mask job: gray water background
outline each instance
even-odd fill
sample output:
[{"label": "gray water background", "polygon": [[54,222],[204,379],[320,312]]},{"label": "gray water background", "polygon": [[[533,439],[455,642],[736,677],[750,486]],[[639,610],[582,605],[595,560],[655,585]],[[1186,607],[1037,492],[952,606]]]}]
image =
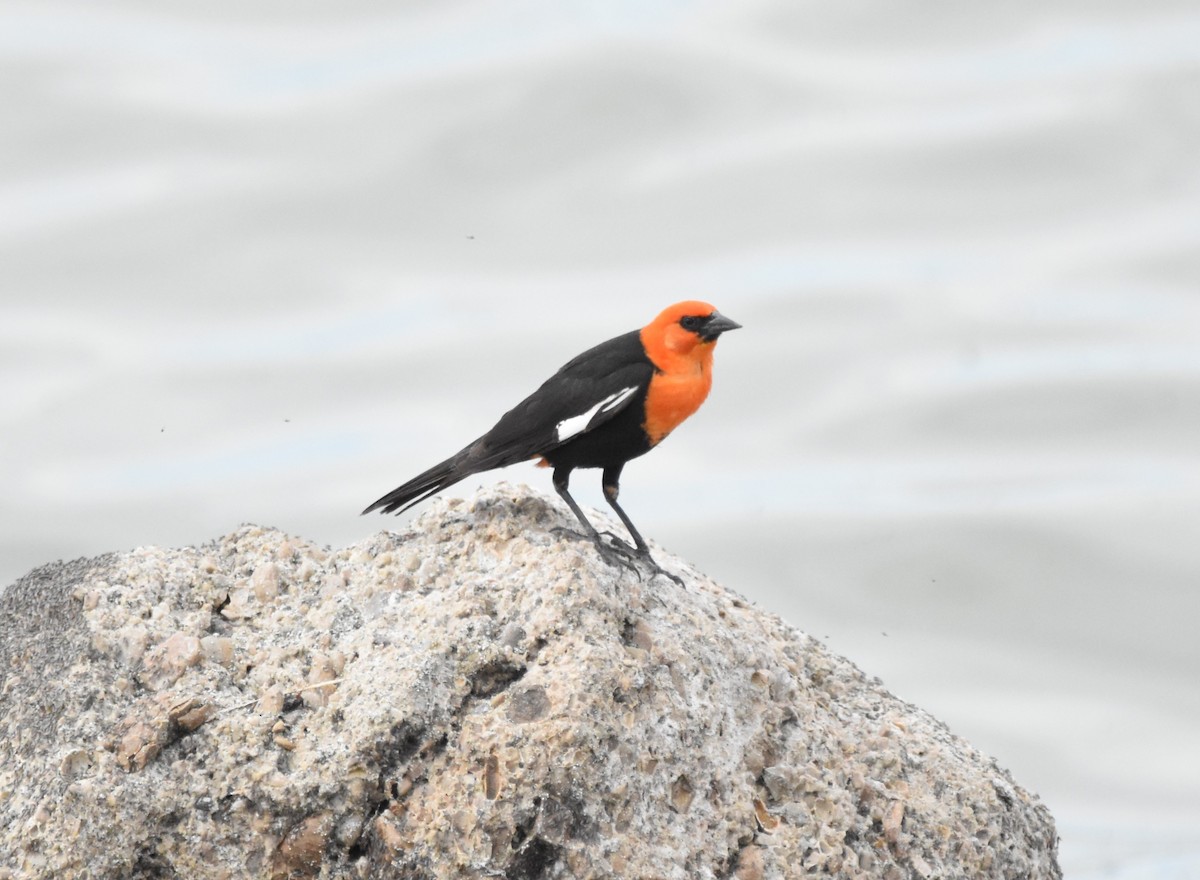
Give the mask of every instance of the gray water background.
[{"label": "gray water background", "polygon": [[[152,544],[193,545],[251,520],[340,546],[393,522],[356,516],[365,503],[464,444],[578,350],[642,324],[675,299],[704,297],[746,326],[721,340],[710,402],[659,450],[627,468],[622,499],[644,532],[848,657],[989,753],[1044,798],[1058,819],[1069,878],[1200,878],[1200,9],[1195,2],[482,3],[8,2],[0,10],[0,584],[46,561]],[[548,473],[521,466],[498,476],[549,490]],[[584,503],[601,504],[597,474],[582,471],[574,482]]]}]

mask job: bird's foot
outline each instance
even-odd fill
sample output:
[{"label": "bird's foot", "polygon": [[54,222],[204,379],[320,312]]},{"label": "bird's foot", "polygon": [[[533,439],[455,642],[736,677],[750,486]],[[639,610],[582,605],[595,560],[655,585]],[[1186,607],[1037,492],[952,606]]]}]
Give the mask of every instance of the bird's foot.
[{"label": "bird's foot", "polygon": [[612,531],[603,531],[598,534],[602,537],[608,537],[611,545],[620,552],[624,553],[631,557],[640,557],[642,555],[640,551]]},{"label": "bird's foot", "polygon": [[580,540],[590,541],[594,543],[597,537],[608,537],[612,545],[622,552],[626,552],[632,555],[637,555],[637,550],[614,532],[606,530],[591,534],[586,533],[567,527],[552,527],[549,531],[553,534],[565,535]]},{"label": "bird's foot", "polygon": [[555,534],[564,535],[580,540],[585,540],[593,544],[602,560],[611,566],[628,570],[634,573],[640,581],[642,577],[640,570],[634,564],[642,558],[635,550],[610,532],[602,533],[611,536],[612,543],[605,543],[601,533],[588,534],[565,527],[556,527],[549,530]]},{"label": "bird's foot", "polygon": [[642,575],[636,564],[638,557],[629,551],[627,545],[619,541],[615,544],[606,544],[601,537],[597,536],[593,542],[601,558],[610,566],[629,570],[637,576],[638,580],[642,581]]},{"label": "bird's foot", "polygon": [[554,527],[549,530],[551,534],[569,537],[578,540],[585,540],[590,542],[594,540],[593,536],[584,533],[568,527],[561,527]]},{"label": "bird's foot", "polygon": [[648,549],[637,552],[636,558],[650,569],[652,577],[656,575],[662,575],[673,581],[680,587],[686,589],[686,585],[682,578],[675,574],[661,567],[652,557]]},{"label": "bird's foot", "polygon": [[[588,534],[566,527],[556,527],[549,530],[555,534],[565,535],[575,539],[589,541],[595,546],[599,555],[607,564],[632,571],[642,580],[642,573],[638,566],[642,565],[649,569],[651,576],[662,575],[673,581],[679,586],[686,589],[686,585],[682,578],[660,566],[653,558],[648,548],[636,548],[610,531]],[[605,542],[603,537],[608,537],[609,541]]]}]

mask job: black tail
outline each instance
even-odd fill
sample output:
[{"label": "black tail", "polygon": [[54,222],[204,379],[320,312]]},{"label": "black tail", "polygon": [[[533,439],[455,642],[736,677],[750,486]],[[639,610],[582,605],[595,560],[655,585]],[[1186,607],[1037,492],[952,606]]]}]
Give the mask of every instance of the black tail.
[{"label": "black tail", "polygon": [[474,474],[510,465],[534,457],[539,449],[522,438],[497,445],[492,431],[467,446],[450,458],[434,466],[378,499],[361,512],[365,514],[381,508],[383,513],[401,512],[444,489]]},{"label": "black tail", "polygon": [[436,465],[375,501],[362,511],[362,515],[381,508],[383,513],[401,512],[445,488],[458,482],[476,471],[469,467],[463,467],[466,449],[454,456]]}]

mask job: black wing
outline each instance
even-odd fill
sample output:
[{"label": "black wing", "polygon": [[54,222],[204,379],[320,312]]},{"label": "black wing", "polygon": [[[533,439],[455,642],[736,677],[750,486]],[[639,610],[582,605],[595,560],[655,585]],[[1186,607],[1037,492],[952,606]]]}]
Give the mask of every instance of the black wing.
[{"label": "black wing", "polygon": [[633,331],[601,344],[581,354],[566,364],[532,394],[504,415],[491,430],[474,444],[481,462],[488,461],[486,468],[500,467],[551,451],[572,439],[607,422],[643,396],[655,369],[641,345],[639,331]]},{"label": "black wing", "polygon": [[549,452],[605,423],[637,401],[642,400],[655,370],[640,341],[640,331],[633,331],[597,345],[568,362],[534,392],[502,416],[491,430],[457,453],[374,502],[363,513],[382,508],[385,513],[406,508],[472,474],[513,464]]}]

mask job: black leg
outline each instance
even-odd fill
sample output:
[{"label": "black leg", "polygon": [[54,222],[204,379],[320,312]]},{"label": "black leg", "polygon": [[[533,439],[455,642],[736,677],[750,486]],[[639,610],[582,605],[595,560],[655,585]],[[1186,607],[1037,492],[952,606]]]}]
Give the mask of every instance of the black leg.
[{"label": "black leg", "polygon": [[623,463],[603,469],[602,475],[602,486],[605,497],[609,504],[617,514],[635,542],[637,556],[651,566],[655,573],[664,575],[677,583],[681,587],[685,586],[681,578],[663,569],[653,558],[647,544],[630,519],[618,503],[619,489],[619,479],[623,467]]},{"label": "black leg", "polygon": [[557,492],[575,515],[585,530],[585,534],[579,535],[567,529],[555,530],[568,532],[592,541],[601,557],[606,563],[629,569],[637,573],[637,569],[617,550],[622,550],[625,555],[629,553],[627,546],[622,544],[619,548],[611,547],[603,542],[602,537],[587,519],[568,491],[570,468],[555,468],[552,477],[552,482]]},{"label": "black leg", "polygon": [[599,536],[596,530],[587,519],[568,491],[570,474],[570,468],[557,468],[553,471],[552,480],[555,490],[566,503],[582,525],[588,537],[598,541]]},{"label": "black leg", "polygon": [[618,504],[620,474],[623,468],[623,463],[603,469],[602,475],[602,485],[604,496],[609,504],[617,514],[634,541],[638,553],[643,556],[649,556],[649,547],[623,509]]}]

